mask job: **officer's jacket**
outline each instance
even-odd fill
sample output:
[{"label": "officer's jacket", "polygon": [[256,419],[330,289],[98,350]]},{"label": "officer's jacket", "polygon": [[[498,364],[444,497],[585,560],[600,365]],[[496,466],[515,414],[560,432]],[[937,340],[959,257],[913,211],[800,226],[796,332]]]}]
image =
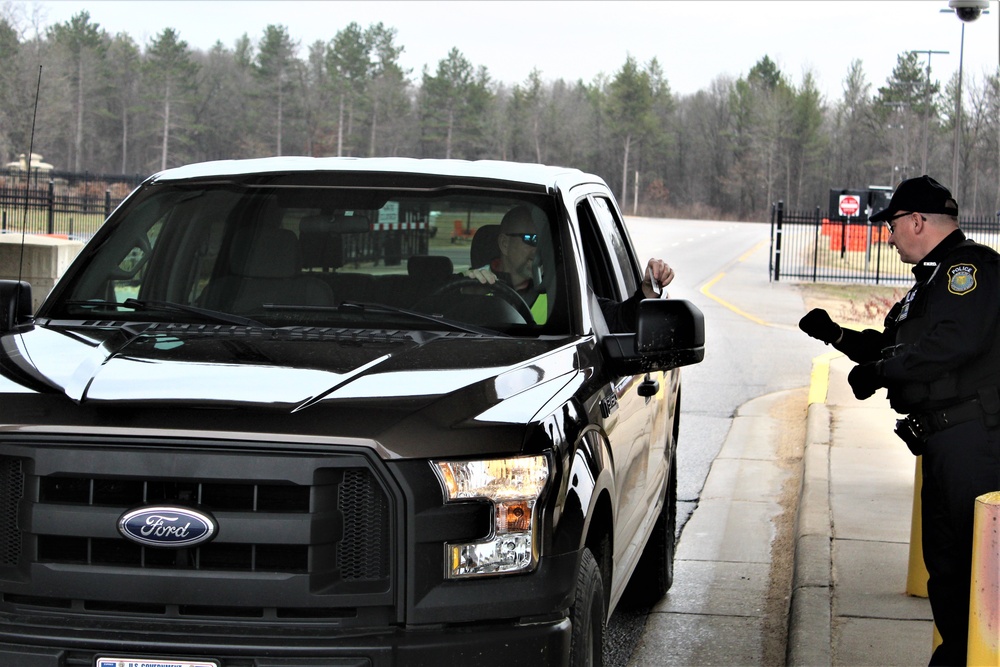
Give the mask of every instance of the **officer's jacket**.
[{"label": "officer's jacket", "polygon": [[913,268],[916,283],[886,316],[883,332],[868,330],[861,332],[845,331],[844,339],[836,347],[858,363],[877,362],[878,373],[887,387],[890,403],[897,412],[907,413],[953,405],[976,397],[980,391],[1000,385],[1000,328],[998,324],[1000,305],[1000,255],[990,248],[969,240],[957,230],[947,237]]}]

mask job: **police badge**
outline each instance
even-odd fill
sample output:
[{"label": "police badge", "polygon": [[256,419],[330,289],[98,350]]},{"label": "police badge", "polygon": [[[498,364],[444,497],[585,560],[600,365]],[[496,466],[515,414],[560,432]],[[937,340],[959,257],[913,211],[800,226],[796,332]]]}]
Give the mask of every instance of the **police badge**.
[{"label": "police badge", "polygon": [[948,271],[949,280],[948,285],[949,292],[958,295],[964,295],[974,290],[977,285],[975,277],[976,271],[976,267],[970,264],[959,264],[951,267]]}]

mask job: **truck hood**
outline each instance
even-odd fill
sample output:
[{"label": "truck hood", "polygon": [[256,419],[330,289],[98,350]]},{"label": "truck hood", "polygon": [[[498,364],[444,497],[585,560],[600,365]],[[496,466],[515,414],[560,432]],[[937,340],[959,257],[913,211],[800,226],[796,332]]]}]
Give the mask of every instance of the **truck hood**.
[{"label": "truck hood", "polygon": [[[259,422],[266,413],[276,418],[295,416],[295,432],[309,431],[321,413],[328,433],[333,418],[339,435],[370,438],[413,421],[433,420],[437,426],[453,427],[471,422],[527,423],[576,376],[576,346],[566,341],[489,337],[463,334],[415,336],[401,333],[365,332],[330,337],[307,332],[236,329],[229,333],[133,332],[123,328],[54,328],[38,326],[26,332],[0,338],[0,390],[10,408],[16,395],[63,394],[61,414],[70,414],[74,403],[79,410],[96,409],[105,416],[119,408],[132,413],[162,414],[164,410],[244,410]],[[231,431],[240,418],[221,418]],[[17,424],[18,415],[6,414],[0,421]],[[289,430],[288,421],[272,430]]]}]

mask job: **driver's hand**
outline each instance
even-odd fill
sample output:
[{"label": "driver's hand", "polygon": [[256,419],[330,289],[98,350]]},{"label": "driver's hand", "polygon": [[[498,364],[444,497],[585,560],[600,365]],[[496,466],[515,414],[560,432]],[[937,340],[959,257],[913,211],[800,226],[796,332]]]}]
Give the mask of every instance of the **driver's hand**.
[{"label": "driver's hand", "polygon": [[657,258],[651,258],[647,264],[643,281],[642,286],[643,293],[646,298],[655,298],[660,297],[662,292],[663,299],[667,297],[665,287],[671,283],[675,276],[674,271],[668,264],[662,260]]},{"label": "driver's hand", "polygon": [[483,284],[495,284],[497,281],[497,276],[492,271],[489,266],[483,266],[483,267],[471,269],[464,272],[463,275],[468,278],[476,279]]}]

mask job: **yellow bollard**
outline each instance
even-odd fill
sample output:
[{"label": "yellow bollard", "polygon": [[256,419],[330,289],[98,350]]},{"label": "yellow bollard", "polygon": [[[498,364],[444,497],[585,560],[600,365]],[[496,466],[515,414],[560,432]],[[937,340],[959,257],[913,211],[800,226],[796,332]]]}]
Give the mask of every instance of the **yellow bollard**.
[{"label": "yellow bollard", "polygon": [[927,583],[929,576],[924,563],[922,551],[921,495],[922,483],[922,457],[916,457],[913,501],[912,506],[908,569],[906,588],[906,592],[909,596],[928,598]]},{"label": "yellow bollard", "polygon": [[967,665],[1000,666],[1000,491],[980,495],[976,500],[974,524],[974,533],[968,647]]}]

